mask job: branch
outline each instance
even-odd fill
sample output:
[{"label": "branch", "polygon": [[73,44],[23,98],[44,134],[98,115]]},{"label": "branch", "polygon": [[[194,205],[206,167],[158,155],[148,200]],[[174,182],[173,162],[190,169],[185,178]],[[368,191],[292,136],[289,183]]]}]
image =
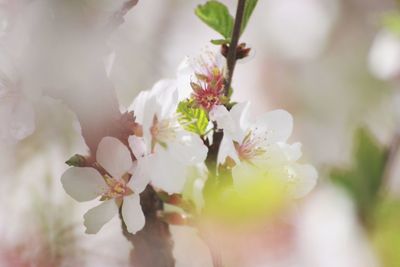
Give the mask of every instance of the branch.
[{"label": "branch", "polygon": [[224,94],[227,96],[229,92],[229,88],[230,88],[235,67],[237,59],[237,48],[241,32],[241,29],[244,12],[246,0],[239,0],[236,13],[234,26],[227,56],[227,66],[228,72],[226,81]]},{"label": "branch", "polygon": [[400,132],[397,130],[392,139],[388,149],[387,156],[382,177],[381,188],[381,193],[386,193],[389,182],[395,162],[398,153],[400,148]]}]

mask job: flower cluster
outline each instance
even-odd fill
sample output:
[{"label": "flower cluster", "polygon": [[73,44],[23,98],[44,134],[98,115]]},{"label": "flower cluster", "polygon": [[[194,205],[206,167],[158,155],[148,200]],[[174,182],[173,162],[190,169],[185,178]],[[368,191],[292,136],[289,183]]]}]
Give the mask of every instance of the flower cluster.
[{"label": "flower cluster", "polygon": [[[70,168],[63,174],[62,183],[67,193],[78,201],[88,201],[100,197],[101,204],[87,212],[84,216],[87,233],[97,233],[104,224],[120,211],[129,232],[134,233],[142,229],[145,224],[145,219],[140,203],[140,194],[149,184],[158,192],[181,195],[193,167],[205,167],[209,162],[210,146],[219,146],[215,163],[217,170],[222,168],[231,170],[234,190],[238,192],[245,183],[251,182],[246,174],[253,172],[274,174],[285,182],[287,190],[294,198],[301,197],[308,193],[316,183],[317,173],[311,165],[297,163],[301,155],[301,147],[300,143],[288,144],[287,141],[292,132],[293,119],[289,113],[283,110],[271,111],[254,120],[249,114],[249,102],[234,104],[229,101],[229,96],[224,94],[225,72],[221,56],[208,52],[206,57],[195,60],[186,59],[180,66],[177,78],[172,80],[162,80],[156,83],[151,90],[141,92],[129,108],[140,128],[124,142],[112,137],[104,137],[98,146],[95,162],[92,166]],[[214,140],[218,144],[213,144],[213,133],[223,133],[222,141]],[[184,109],[180,108],[183,103],[189,103]]]}]

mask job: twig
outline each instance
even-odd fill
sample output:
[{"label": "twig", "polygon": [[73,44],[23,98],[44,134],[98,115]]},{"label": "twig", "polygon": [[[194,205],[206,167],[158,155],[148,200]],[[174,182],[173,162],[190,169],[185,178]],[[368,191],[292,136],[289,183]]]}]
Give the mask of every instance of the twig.
[{"label": "twig", "polygon": [[387,156],[382,177],[381,188],[381,193],[386,193],[392,172],[398,152],[400,148],[400,131],[397,130],[392,139],[388,149]]},{"label": "twig", "polygon": [[224,94],[227,96],[229,92],[229,88],[230,88],[235,67],[237,59],[237,48],[241,32],[241,29],[244,12],[246,0],[238,0],[238,4],[235,19],[234,26],[227,56],[227,66],[228,72],[225,85]]}]

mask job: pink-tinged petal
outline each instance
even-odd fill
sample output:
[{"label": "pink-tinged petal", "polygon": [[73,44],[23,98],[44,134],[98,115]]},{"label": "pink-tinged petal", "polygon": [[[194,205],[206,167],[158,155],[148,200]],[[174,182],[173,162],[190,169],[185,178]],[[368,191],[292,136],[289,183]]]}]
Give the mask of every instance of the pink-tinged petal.
[{"label": "pink-tinged petal", "polygon": [[128,149],[122,142],[115,138],[111,137],[104,137],[99,144],[96,156],[97,161],[109,174],[118,179],[130,169],[132,165],[131,155]]},{"label": "pink-tinged petal", "polygon": [[266,133],[267,141],[269,143],[285,142],[290,136],[292,132],[293,128],[293,119],[290,113],[284,110],[275,110],[265,114],[259,118],[256,122],[254,130],[255,134],[260,134],[262,135]]},{"label": "pink-tinged petal", "polygon": [[115,201],[114,199],[110,200],[105,201],[101,204],[89,210],[84,216],[84,224],[86,227],[86,233],[89,234],[96,234],[103,226],[105,224],[111,220],[118,212],[118,206]]},{"label": "pink-tinged petal", "polygon": [[122,206],[122,216],[129,232],[132,234],[136,234],[135,233],[143,228],[145,224],[145,219],[140,203],[140,196],[137,194],[133,194],[124,198],[124,200]]},{"label": "pink-tinged petal", "polygon": [[150,181],[150,177],[148,173],[148,169],[153,167],[149,165],[149,158],[153,156],[147,156],[145,157],[140,159],[134,162],[133,166],[130,172],[132,176],[127,185],[131,189],[137,194],[141,193],[146,187],[149,183]]},{"label": "pink-tinged petal", "polygon": [[227,157],[229,157],[235,161],[237,163],[241,162],[240,161],[238,154],[234,146],[233,140],[228,136],[224,135],[221,142],[217,158],[217,162],[218,164],[222,164],[226,161]]},{"label": "pink-tinged petal", "polygon": [[64,172],[61,178],[61,181],[65,191],[74,199],[81,202],[85,201],[89,201],[94,199],[103,193],[107,189],[107,185],[102,177],[98,171],[92,168],[88,167],[79,168],[77,167],[73,167]]},{"label": "pink-tinged petal", "polygon": [[144,157],[147,153],[146,145],[143,138],[132,135],[128,138],[130,148],[136,159],[138,159]]}]

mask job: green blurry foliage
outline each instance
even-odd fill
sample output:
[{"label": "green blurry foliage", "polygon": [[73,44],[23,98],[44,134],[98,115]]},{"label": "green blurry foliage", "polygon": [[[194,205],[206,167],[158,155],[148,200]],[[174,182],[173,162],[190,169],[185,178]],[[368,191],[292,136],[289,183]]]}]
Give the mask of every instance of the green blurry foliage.
[{"label": "green blurry foliage", "polygon": [[206,113],[203,109],[199,108],[193,107],[191,100],[181,101],[178,105],[177,112],[179,115],[179,121],[186,130],[200,135],[204,135],[206,131],[209,121]]},{"label": "green blurry foliage", "polygon": [[351,167],[347,169],[333,169],[330,174],[331,180],[336,184],[344,188],[354,200],[358,209],[361,218],[366,224],[377,200],[382,183],[382,179],[387,155],[387,151],[366,128],[361,128],[356,131],[354,139],[353,158],[353,163]]},{"label": "green blurry foliage", "polygon": [[240,191],[235,190],[232,186],[225,187],[221,187],[217,190],[205,195],[205,201],[206,205],[204,211],[206,216],[231,225],[240,225],[249,223],[262,222],[266,219],[271,218],[283,210],[287,203],[288,197],[284,182],[280,179],[269,174],[259,175],[256,178],[253,173],[246,177],[241,178],[248,179],[248,183],[240,185]]},{"label": "green blurry foliage", "polygon": [[384,15],[381,20],[382,27],[392,33],[396,35],[400,36],[400,13],[395,11],[393,11]]},{"label": "green blurry foliage", "polygon": [[400,200],[394,200],[392,199],[383,201],[377,205],[373,215],[374,223],[373,230],[371,234],[371,239],[377,253],[381,260],[384,267],[398,267],[400,263]]}]

